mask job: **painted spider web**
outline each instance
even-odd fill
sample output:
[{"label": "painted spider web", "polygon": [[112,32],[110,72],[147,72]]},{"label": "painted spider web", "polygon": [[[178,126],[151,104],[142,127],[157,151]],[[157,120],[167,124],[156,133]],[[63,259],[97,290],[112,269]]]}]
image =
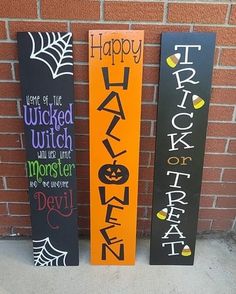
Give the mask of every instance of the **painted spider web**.
[{"label": "painted spider web", "polygon": [[66,264],[65,260],[68,253],[69,252],[62,251],[55,248],[51,243],[49,237],[46,238],[41,240],[33,240],[33,248],[34,262],[36,266],[55,266],[62,265],[66,266]]},{"label": "painted spider web", "polygon": [[52,75],[53,79],[55,79],[60,76],[65,75],[73,75],[73,70],[72,65],[73,67],[72,45],[70,42],[72,35],[71,33],[53,33],[55,32],[49,33],[47,32],[43,34],[41,32],[33,34],[29,32],[28,33],[32,41],[32,51],[30,57],[32,59],[40,60],[46,64],[50,70]]}]

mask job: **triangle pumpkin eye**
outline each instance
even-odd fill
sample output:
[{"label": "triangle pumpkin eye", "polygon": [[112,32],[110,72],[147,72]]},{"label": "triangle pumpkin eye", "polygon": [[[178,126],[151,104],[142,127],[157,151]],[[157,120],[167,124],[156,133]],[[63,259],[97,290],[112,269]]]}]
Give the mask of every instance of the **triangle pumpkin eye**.
[{"label": "triangle pumpkin eye", "polygon": [[121,171],[119,167],[117,170],[118,173],[121,173]]},{"label": "triangle pumpkin eye", "polygon": [[111,172],[111,168],[107,168],[107,172]]}]

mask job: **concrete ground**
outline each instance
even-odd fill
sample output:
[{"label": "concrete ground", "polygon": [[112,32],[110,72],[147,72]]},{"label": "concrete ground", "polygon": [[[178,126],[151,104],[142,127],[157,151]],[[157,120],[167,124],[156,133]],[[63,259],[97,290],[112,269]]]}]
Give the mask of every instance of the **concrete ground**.
[{"label": "concrete ground", "polygon": [[171,293],[182,294],[196,294],[200,293],[209,294],[236,294],[236,241],[230,238],[208,238],[197,239],[195,259],[195,266],[149,266],[149,240],[138,240],[137,247],[137,260],[135,266],[91,266],[89,263],[89,242],[85,240],[80,241],[80,267],[34,267],[32,257],[32,242],[29,240],[0,240],[0,294],[22,294],[35,293],[52,294],[56,293],[71,294],[82,294],[86,293],[91,294],[108,294],[125,293],[129,294],[133,293],[138,294],[167,294]]}]

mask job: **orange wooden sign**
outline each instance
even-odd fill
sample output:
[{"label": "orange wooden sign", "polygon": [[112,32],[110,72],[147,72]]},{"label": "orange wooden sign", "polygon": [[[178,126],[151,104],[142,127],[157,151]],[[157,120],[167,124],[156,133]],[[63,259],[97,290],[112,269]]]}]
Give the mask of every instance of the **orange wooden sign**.
[{"label": "orange wooden sign", "polygon": [[138,181],[139,151],[141,99],[143,52],[143,31],[109,31],[91,30],[89,34],[89,56],[90,128],[90,209],[91,231],[91,264],[134,264],[135,260]]}]

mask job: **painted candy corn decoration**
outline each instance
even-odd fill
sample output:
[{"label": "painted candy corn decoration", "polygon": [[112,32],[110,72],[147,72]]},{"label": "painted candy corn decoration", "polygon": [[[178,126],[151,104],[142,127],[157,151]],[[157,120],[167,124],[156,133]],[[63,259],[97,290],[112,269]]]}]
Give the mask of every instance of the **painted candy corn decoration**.
[{"label": "painted candy corn decoration", "polygon": [[172,68],[175,68],[179,62],[181,55],[180,53],[175,53],[177,54],[174,54],[170,56],[166,59],[167,64]]},{"label": "painted candy corn decoration", "polygon": [[187,245],[185,245],[181,253],[181,255],[186,257],[191,255],[192,253],[190,247]]},{"label": "painted candy corn decoration", "polygon": [[156,214],[159,219],[161,220],[165,220],[167,216],[168,210],[169,209],[165,208],[160,211],[156,213],[158,214]]},{"label": "painted candy corn decoration", "polygon": [[193,105],[195,109],[199,109],[203,107],[205,103],[205,102],[202,98],[197,95],[193,95],[192,97]]}]

